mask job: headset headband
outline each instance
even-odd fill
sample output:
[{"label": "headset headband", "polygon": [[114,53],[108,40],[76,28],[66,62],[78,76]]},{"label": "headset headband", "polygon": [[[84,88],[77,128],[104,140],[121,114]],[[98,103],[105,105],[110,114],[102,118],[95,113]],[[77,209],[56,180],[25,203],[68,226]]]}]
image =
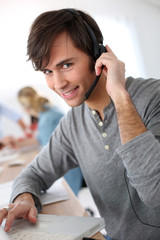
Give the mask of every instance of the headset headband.
[{"label": "headset headband", "polygon": [[70,12],[79,18],[82,23],[83,23],[91,38],[94,46],[94,59],[97,60],[101,54],[105,51],[105,47],[101,44],[98,43],[95,35],[93,31],[86,21],[83,19],[79,12],[74,9],[70,8],[68,8],[67,11]]}]

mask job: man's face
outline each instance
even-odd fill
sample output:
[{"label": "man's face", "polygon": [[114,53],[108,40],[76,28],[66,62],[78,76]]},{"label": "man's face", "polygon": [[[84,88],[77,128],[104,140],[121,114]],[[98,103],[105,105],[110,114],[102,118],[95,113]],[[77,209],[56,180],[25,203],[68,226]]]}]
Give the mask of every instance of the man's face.
[{"label": "man's face", "polygon": [[49,88],[53,90],[64,99],[69,106],[73,107],[78,106],[84,102],[84,98],[85,94],[89,89],[95,78],[95,72],[91,72],[89,68],[89,63],[90,59],[85,53],[75,47],[70,37],[66,33],[62,33],[58,35],[51,48],[50,53],[50,60],[48,65],[42,71],[44,72],[47,83]]}]

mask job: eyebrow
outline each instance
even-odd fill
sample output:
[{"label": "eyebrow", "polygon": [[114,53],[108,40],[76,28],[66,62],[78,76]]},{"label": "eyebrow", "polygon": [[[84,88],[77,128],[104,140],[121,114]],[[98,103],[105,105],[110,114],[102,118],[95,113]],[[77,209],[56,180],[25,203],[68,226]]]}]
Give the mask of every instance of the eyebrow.
[{"label": "eyebrow", "polygon": [[60,66],[64,64],[73,60],[75,58],[69,58],[64,60],[63,60],[57,64],[56,63],[56,67]]}]

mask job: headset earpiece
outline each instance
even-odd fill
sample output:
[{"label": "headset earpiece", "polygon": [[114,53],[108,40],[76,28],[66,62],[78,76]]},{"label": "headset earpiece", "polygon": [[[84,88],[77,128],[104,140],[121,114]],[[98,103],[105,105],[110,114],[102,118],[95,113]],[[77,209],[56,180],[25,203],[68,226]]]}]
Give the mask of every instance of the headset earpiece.
[{"label": "headset earpiece", "polygon": [[102,54],[103,53],[107,51],[105,46],[103,45],[99,45],[99,58]]}]

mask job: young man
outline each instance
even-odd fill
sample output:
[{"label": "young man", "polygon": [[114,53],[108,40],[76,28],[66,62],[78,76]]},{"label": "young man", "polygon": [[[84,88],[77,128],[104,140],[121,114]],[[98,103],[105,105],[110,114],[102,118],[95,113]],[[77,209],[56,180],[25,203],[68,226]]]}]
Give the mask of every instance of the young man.
[{"label": "young man", "polygon": [[[160,81],[152,79],[147,80],[141,79],[125,78],[125,66],[106,45],[106,53],[102,46],[103,38],[95,21],[88,15],[81,11],[68,9],[48,12],[41,15],[33,23],[28,41],[28,54],[33,63],[36,70],[40,70],[44,72],[48,86],[65,100],[72,108],[62,120],[47,145],[32,163],[15,181],[9,209],[0,209],[0,222],[6,216],[6,231],[9,230],[14,219],[20,216],[26,218],[32,222],[36,222],[36,214],[41,208],[39,196],[41,190],[45,190],[58,178],[64,175],[69,169],[80,166],[87,184],[90,189],[101,216],[105,218],[107,233],[111,239],[125,240],[159,239],[160,235],[160,177],[159,173],[160,169]],[[96,76],[100,76],[99,81],[89,94],[91,87],[95,80]],[[96,48],[100,48],[99,56],[94,52],[98,52]]]}]

